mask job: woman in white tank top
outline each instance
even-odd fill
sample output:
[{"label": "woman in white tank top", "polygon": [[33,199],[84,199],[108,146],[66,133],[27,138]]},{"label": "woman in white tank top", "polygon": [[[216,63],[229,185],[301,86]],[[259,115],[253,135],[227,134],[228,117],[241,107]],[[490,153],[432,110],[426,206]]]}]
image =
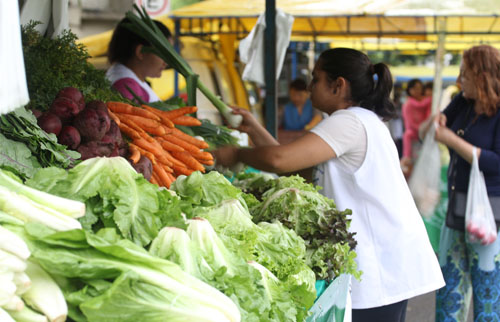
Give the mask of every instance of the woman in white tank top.
[{"label": "woman in white tank top", "polygon": [[235,109],[234,113],[243,115],[244,120],[240,130],[248,133],[256,148],[240,149],[233,147],[224,147],[214,152],[217,163],[228,166],[240,161],[258,169],[278,173],[285,173],[315,167],[313,182],[323,187],[322,193],[335,200],[338,209],[351,208],[353,213],[350,231],[355,232],[358,244],[356,248],[358,267],[364,272],[360,281],[353,280],[352,290],[353,322],[366,321],[401,322],[405,320],[407,299],[439,289],[444,283],[440,268],[427,236],[424,225],[412,198],[401,170],[397,150],[387,128],[382,121],[390,118],[396,113],[389,96],[392,86],[392,78],[387,66],[382,63],[373,65],[365,54],[352,49],[334,48],[322,53],[312,73],[313,78],[308,87],[314,107],[329,115],[310,132],[290,144],[281,145],[245,110]]}]

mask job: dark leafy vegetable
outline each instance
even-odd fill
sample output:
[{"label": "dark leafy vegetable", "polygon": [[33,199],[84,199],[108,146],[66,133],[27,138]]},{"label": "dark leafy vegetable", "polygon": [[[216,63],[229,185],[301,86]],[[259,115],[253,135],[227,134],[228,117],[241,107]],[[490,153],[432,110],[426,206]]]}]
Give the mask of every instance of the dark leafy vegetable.
[{"label": "dark leafy vegetable", "polygon": [[8,139],[0,133],[0,168],[10,171],[24,179],[32,177],[40,166],[38,161],[35,156],[33,156],[29,148],[23,143]]},{"label": "dark leafy vegetable", "polygon": [[34,115],[22,107],[8,114],[0,116],[0,132],[8,138],[16,141],[23,142],[29,148],[33,155],[37,157],[39,164],[43,167],[54,166],[64,168],[69,168],[75,164],[76,159],[81,158],[78,152],[67,150],[65,146],[58,143],[55,135],[47,133],[40,128]]}]

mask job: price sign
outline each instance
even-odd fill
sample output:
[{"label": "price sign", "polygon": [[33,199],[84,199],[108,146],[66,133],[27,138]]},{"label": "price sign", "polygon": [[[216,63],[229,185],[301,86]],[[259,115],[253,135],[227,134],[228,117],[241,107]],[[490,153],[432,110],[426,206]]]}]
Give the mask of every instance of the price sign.
[{"label": "price sign", "polygon": [[164,15],[168,13],[170,9],[170,0],[135,0],[135,3],[140,7],[144,7],[149,15],[152,17],[155,17]]}]

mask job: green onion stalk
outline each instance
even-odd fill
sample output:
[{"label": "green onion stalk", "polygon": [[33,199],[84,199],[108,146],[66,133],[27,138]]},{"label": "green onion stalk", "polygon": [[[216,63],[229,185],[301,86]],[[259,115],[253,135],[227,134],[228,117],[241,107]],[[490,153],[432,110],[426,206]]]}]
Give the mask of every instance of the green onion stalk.
[{"label": "green onion stalk", "polygon": [[150,17],[144,8],[140,8],[134,4],[134,8],[137,12],[139,16],[135,15],[132,11],[127,11],[126,16],[131,22],[124,26],[149,42],[151,46],[145,47],[144,50],[155,54],[164,60],[170,66],[185,77],[188,91],[188,98],[190,102],[194,102],[197,88],[210,100],[232,127],[236,128],[242,123],[242,116],[233,114],[231,109],[217,96],[208,89],[200,80],[197,74],[195,74],[189,65],[180,55]]}]

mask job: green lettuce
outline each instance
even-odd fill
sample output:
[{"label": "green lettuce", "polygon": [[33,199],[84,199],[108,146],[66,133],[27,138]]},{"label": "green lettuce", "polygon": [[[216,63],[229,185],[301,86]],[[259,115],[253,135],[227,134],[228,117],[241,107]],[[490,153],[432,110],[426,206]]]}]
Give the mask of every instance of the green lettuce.
[{"label": "green lettuce", "polygon": [[56,233],[48,228],[38,224],[26,224],[23,231],[15,231],[24,237],[32,253],[32,257],[51,275],[63,277],[68,283],[60,283],[72,305],[70,317],[78,320],[84,317],[90,321],[131,321],[144,320],[145,315],[149,321],[240,321],[240,314],[235,304],[227,297],[214,288],[186,273],[175,263],[153,256],[139,246],[119,236],[113,228],[101,229],[97,234],[88,231],[78,230]]},{"label": "green lettuce", "polygon": [[86,215],[79,219],[84,228],[96,231],[103,227],[110,228],[117,228],[122,236],[141,246],[149,244],[156,236],[161,228],[167,225],[172,226],[183,226],[184,222],[180,210],[180,199],[167,190],[159,190],[157,186],[150,183],[141,175],[136,172],[126,160],[120,157],[113,158],[94,158],[86,160],[68,171],[55,168],[48,168],[39,170],[33,178],[27,181],[28,185],[41,190],[70,199],[82,201],[86,204]]}]

